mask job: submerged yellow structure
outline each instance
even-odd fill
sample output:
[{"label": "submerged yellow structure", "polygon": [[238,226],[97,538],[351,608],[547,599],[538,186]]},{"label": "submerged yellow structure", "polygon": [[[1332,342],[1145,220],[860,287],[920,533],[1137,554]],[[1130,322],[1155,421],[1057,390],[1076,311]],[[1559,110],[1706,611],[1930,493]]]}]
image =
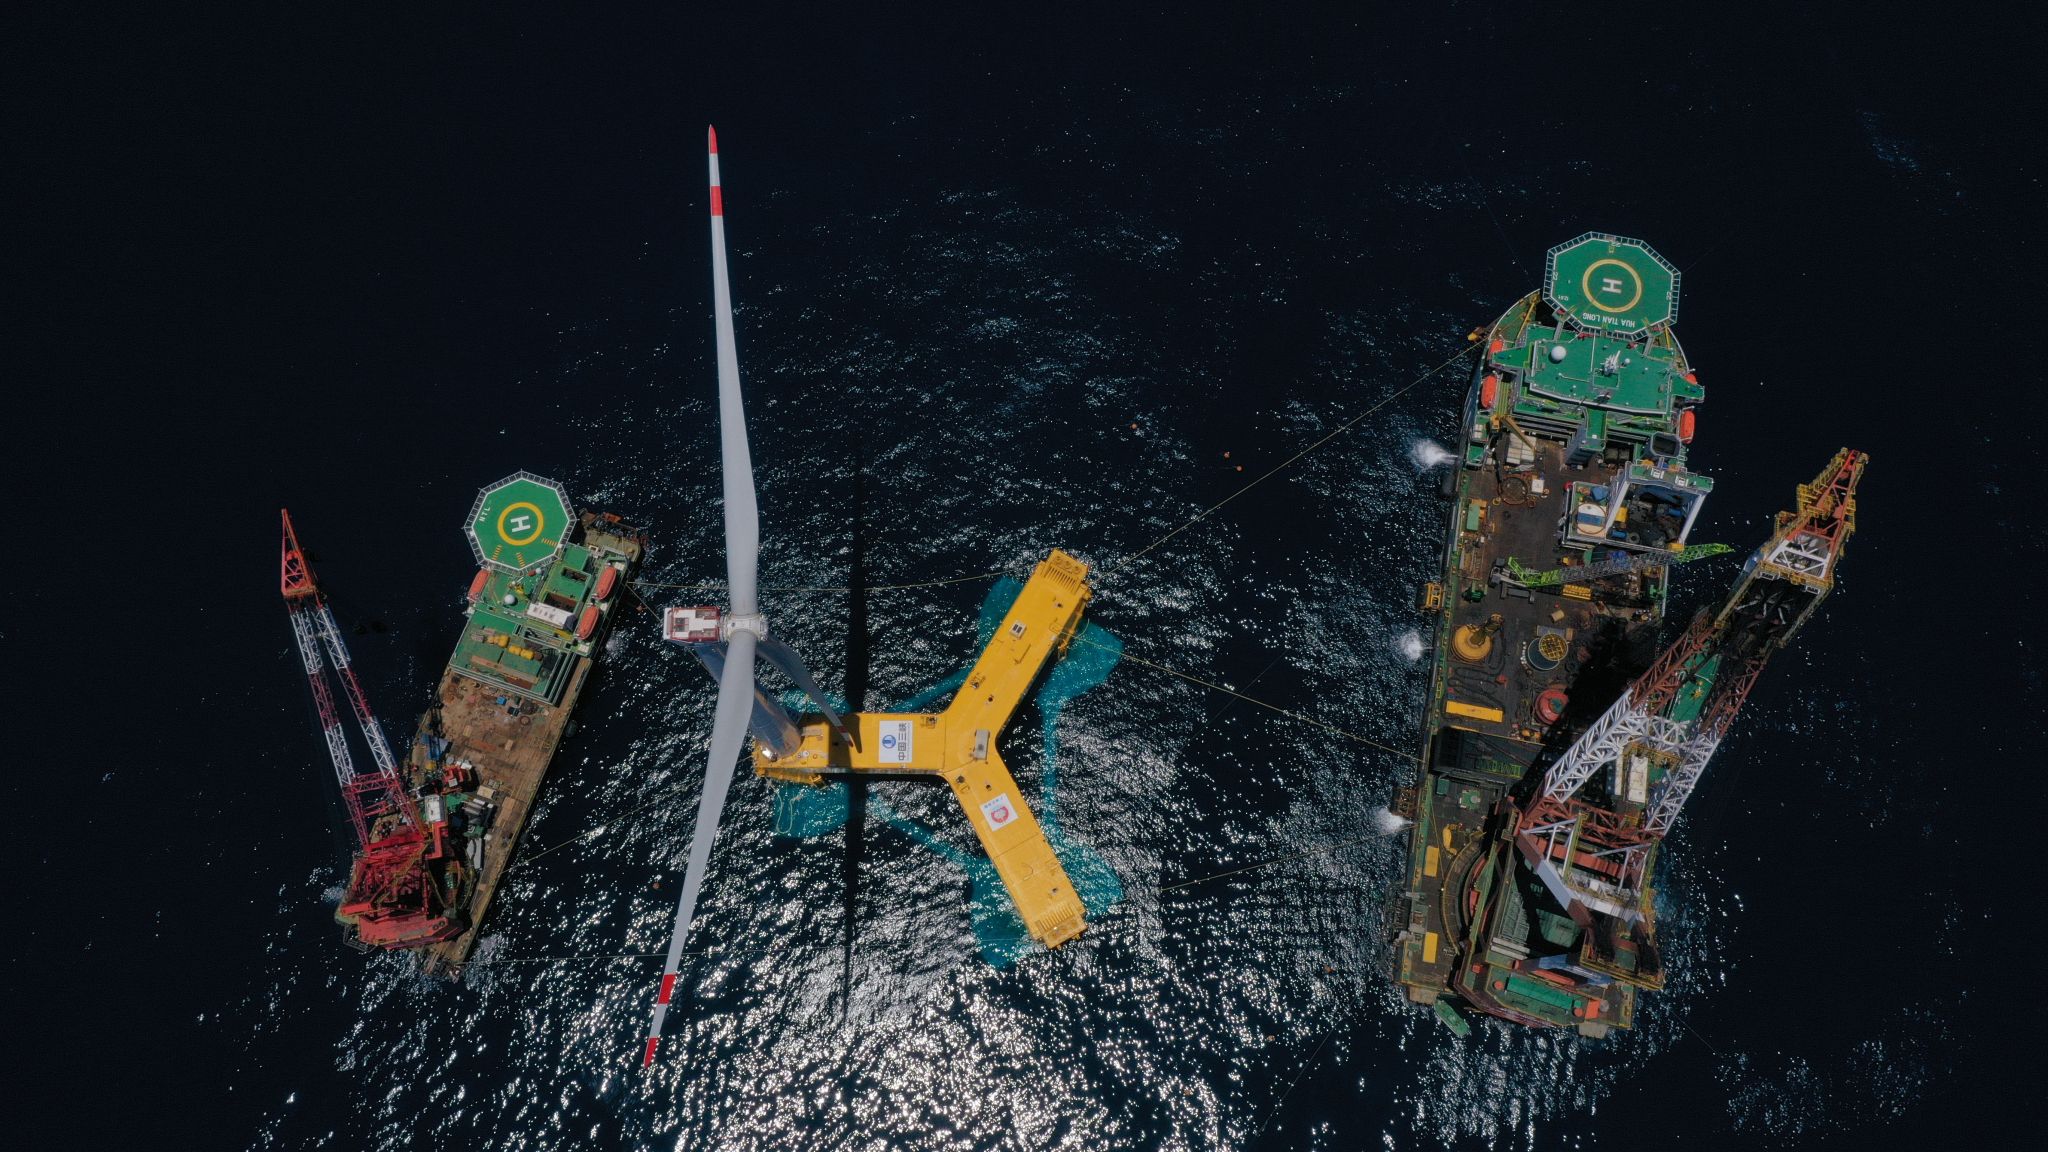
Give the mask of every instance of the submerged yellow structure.
[{"label": "submerged yellow structure", "polygon": [[1091,596],[1085,562],[1056,549],[1034,571],[947,708],[941,713],[860,713],[844,718],[851,742],[818,714],[800,717],[801,744],[793,753],[779,757],[757,740],[753,756],[758,775],[812,786],[845,774],[941,776],[952,789],[1033,937],[1051,949],[1079,936],[1085,928],[1085,908],[996,747],[996,739],[1048,662],[1067,650]]}]

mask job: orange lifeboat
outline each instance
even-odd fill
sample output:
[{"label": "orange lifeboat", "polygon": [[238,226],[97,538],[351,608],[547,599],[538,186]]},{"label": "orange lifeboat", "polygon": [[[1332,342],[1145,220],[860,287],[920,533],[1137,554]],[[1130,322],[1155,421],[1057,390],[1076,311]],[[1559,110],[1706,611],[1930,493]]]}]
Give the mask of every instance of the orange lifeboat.
[{"label": "orange lifeboat", "polygon": [[479,602],[488,583],[489,573],[487,569],[480,569],[473,578],[467,592],[467,599],[472,603]]},{"label": "orange lifeboat", "polygon": [[594,604],[585,608],[578,619],[575,632],[576,637],[580,640],[589,640],[595,631],[600,617],[600,611]]},{"label": "orange lifeboat", "polygon": [[612,566],[607,565],[603,569],[598,579],[594,594],[595,598],[599,601],[607,600],[615,588],[618,577],[618,570]]},{"label": "orange lifeboat", "polygon": [[1497,375],[1488,374],[1482,378],[1480,400],[1482,408],[1489,411],[1494,408],[1498,396],[1499,382]]},{"label": "orange lifeboat", "polygon": [[1696,417],[1694,409],[1688,408],[1680,412],[1677,425],[1678,435],[1682,442],[1689,443],[1693,440],[1696,427]]}]

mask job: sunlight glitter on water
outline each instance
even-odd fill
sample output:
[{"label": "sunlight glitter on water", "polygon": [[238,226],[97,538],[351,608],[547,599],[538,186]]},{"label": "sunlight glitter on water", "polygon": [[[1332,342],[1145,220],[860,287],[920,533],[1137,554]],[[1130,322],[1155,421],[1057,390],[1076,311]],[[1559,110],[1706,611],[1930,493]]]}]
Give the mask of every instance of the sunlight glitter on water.
[{"label": "sunlight glitter on water", "polygon": [[[1409,1005],[1385,975],[1384,900],[1404,876],[1403,823],[1385,805],[1409,766],[1125,658],[1103,684],[1011,727],[1001,748],[1021,787],[1035,796],[1056,779],[1059,833],[1097,858],[1125,896],[1076,944],[998,968],[983,959],[986,888],[934,846],[971,858],[979,849],[946,789],[875,780],[856,824],[850,794],[830,795],[836,828],[745,772],[733,782],[661,1063],[644,1077],[634,1068],[669,920],[702,772],[713,684],[638,620],[615,632],[602,681],[538,803],[530,838],[537,847],[608,829],[508,873],[478,958],[458,989],[422,980],[397,956],[339,970],[329,941],[290,941],[262,1005],[322,981],[356,1013],[332,1047],[361,1111],[360,1147],[408,1147],[425,1111],[446,1119],[445,1141],[539,1148],[653,1144],[732,1148],[1212,1148],[1251,1145],[1275,1122],[1275,1103],[1313,1055],[1370,1085],[1369,1113],[1398,1118],[1404,1144],[1519,1132],[1599,1103],[1631,1063],[1670,1041],[1671,1023],[1597,1051],[1483,1024],[1464,1042]],[[1414,433],[1450,409],[1463,384],[1448,379],[1291,469],[1279,513],[1312,506],[1316,518],[1273,551],[1271,526],[1220,516],[1119,567],[1217,498],[1188,480],[1206,414],[1227,393],[1157,389],[1154,378],[1204,381],[1199,350],[1158,350],[1125,336],[1114,302],[992,264],[1051,270],[1104,255],[1148,268],[1175,250],[1145,229],[1078,230],[993,194],[975,195],[901,249],[821,251],[801,285],[754,289],[740,312],[756,442],[821,446],[805,456],[759,457],[764,586],[835,588],[848,582],[857,518],[874,585],[1028,568],[1056,545],[1096,565],[1094,619],[1143,660],[1240,685],[1388,747],[1410,747],[1427,678],[1408,596],[1438,547],[1441,506],[1414,497],[1414,468],[1439,468],[1450,455]],[[644,580],[687,585],[722,575],[715,434],[678,443],[675,428],[716,429],[697,360],[626,347],[587,360],[633,362],[644,381],[586,429],[615,450],[567,477],[573,489],[605,491],[656,535]],[[974,653],[982,583],[871,596],[866,707],[907,699],[954,675]],[[1276,436],[1308,443],[1401,373],[1442,358],[1420,333],[1458,330],[1449,318],[1410,318],[1391,339],[1383,322],[1330,314],[1324,378],[1287,399]],[[778,627],[835,693],[852,648],[848,597],[836,592],[765,592]],[[1300,847],[1343,846],[1209,883],[1205,879]],[[1689,950],[1712,922],[1676,919],[1673,951]],[[887,294],[904,281],[928,290],[908,303]],[[887,332],[857,318],[896,316]]]}]

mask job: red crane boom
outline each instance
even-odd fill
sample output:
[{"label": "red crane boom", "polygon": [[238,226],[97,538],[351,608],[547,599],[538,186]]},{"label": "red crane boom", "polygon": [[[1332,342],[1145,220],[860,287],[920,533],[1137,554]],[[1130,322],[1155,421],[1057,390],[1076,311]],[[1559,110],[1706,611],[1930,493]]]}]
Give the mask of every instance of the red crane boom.
[{"label": "red crane boom", "polygon": [[[462,919],[439,876],[452,863],[441,835],[446,824],[425,825],[406,788],[384,731],[369,706],[339,628],[318,587],[287,511],[281,511],[283,529],[280,586],[330,757],[357,842],[348,888],[336,915],[366,945],[405,947],[448,937],[461,929]],[[330,666],[340,681],[375,767],[358,771],[326,675]]]},{"label": "red crane boom", "polygon": [[[379,820],[396,813],[414,840],[420,839],[419,822],[396,771],[396,763],[385,736],[352,669],[347,649],[297,540],[288,511],[281,511],[283,530],[281,566],[281,590],[318,712],[324,739],[361,849],[387,837],[377,835]],[[357,771],[325,673],[330,662],[339,676],[377,768],[370,773]]]}]

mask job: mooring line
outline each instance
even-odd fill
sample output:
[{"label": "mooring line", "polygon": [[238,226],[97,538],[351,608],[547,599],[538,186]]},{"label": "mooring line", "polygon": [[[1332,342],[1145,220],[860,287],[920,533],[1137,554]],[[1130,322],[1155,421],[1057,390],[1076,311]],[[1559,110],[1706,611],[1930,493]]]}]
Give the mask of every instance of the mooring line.
[{"label": "mooring line", "polygon": [[1163,886],[1157,889],[1157,894],[1161,895],[1235,875],[1259,870],[1285,863],[1325,854],[1346,847],[1381,837],[1384,833],[1371,833],[1322,845],[1314,848]]},{"label": "mooring line", "polygon": [[667,802],[688,788],[687,782],[674,785],[649,801],[603,821],[594,827],[560,842],[539,850],[523,854],[508,865],[505,870],[506,874],[523,865],[607,831],[613,824],[630,818],[653,807]]},{"label": "mooring line", "polygon": [[[1473,351],[1475,345],[1469,344],[1384,397],[1322,437],[1136,552],[1103,571],[1100,578],[1106,579],[1153,551],[1185,530],[1198,524],[1253,488],[1292,466]],[[1008,569],[941,579],[905,583],[861,586],[761,586],[760,591],[830,593],[913,590],[994,579],[1015,573]],[[679,583],[633,580],[631,584],[639,588],[691,591],[719,591],[727,587],[724,581]]]},{"label": "mooring line", "polygon": [[[1311,849],[1161,886],[1153,890],[1154,898],[1222,878],[1265,869],[1298,860],[1324,854],[1379,837],[1377,833],[1330,842]],[[657,959],[665,957],[664,951],[560,954],[540,956],[474,959],[463,965],[465,969],[517,963],[557,963]],[[1131,916],[1138,910],[1125,907],[1105,913],[1105,917],[1092,923],[1083,938],[1095,940],[1135,932],[1139,940],[1165,939],[1181,935],[1172,931],[1148,931]],[[684,956],[705,957],[723,954],[728,949],[712,948],[685,952]],[[1027,938],[1023,935],[988,938],[990,943],[1013,944]]]},{"label": "mooring line", "polygon": [[1261,1138],[1270,1130],[1286,1100],[1318,1058],[1331,1037],[1335,1034],[1334,1030],[1325,1034],[1286,1089],[1275,1103],[1264,1126],[1260,1130]]},{"label": "mooring line", "polygon": [[[1134,654],[1127,647],[1115,648],[1092,641],[1078,631],[1070,639],[1107,651],[1117,651],[1125,658],[1170,675],[1385,752],[1411,760],[1420,760],[1415,754],[1379,742],[1306,715],[1278,706],[1207,679],[1183,672]],[[519,867],[603,833],[613,825],[667,802],[688,789],[690,783],[686,781],[668,788],[653,799],[604,820],[594,827],[567,839],[533,851],[523,853],[505,868],[508,874]],[[1159,890],[1164,891],[1185,885],[1173,885]],[[1211,879],[1232,873],[1221,873]]]},{"label": "mooring line", "polygon": [[[1185,530],[1200,523],[1242,495],[1295,464],[1470,353],[1475,345],[1467,345],[1301,450],[1101,574],[1106,579],[1139,560]],[[1195,675],[1181,671],[1134,654],[1126,648],[1110,649],[1076,632],[1072,639],[1115,652],[1137,663],[1365,745],[1411,760],[1419,760],[1418,756]],[[1008,569],[935,580],[883,585],[851,586],[763,586],[760,591],[847,593],[858,591],[912,590],[992,580],[1011,574]],[[506,872],[608,831],[611,826],[663,803],[688,789],[684,782],[643,803],[566,840],[520,856],[507,866]],[[1327,852],[1371,837],[1357,838],[1159,888],[1159,894]],[[652,609],[638,593],[643,589],[713,591],[725,588],[725,582],[674,583],[635,580],[627,582],[642,606]],[[620,953],[615,958],[648,955]]]},{"label": "mooring line", "polygon": [[[908,583],[857,586],[783,586],[763,585],[758,589],[763,592],[839,592],[912,590],[972,582],[993,580],[1012,573],[1007,569],[937,580]],[[684,584],[636,580],[629,582],[639,588],[705,591],[718,591],[727,587],[724,581]]]},{"label": "mooring line", "polygon": [[[1417,755],[1379,742],[1306,715],[1284,708],[1195,675],[1180,671],[1137,655],[1125,647],[1119,650],[1126,659],[1269,710],[1295,720],[1389,753],[1413,760],[1420,760]],[[1077,633],[1073,638],[1079,642],[1100,648],[1109,647],[1089,640]]]},{"label": "mooring line", "polygon": [[1103,579],[1109,578],[1187,529],[1199,523],[1253,488],[1288,468],[1432,377],[1459,359],[1469,354],[1477,345],[1469,342],[1465,347],[1377,402],[1324,436],[1137,552],[1114,565],[1102,574]]}]

